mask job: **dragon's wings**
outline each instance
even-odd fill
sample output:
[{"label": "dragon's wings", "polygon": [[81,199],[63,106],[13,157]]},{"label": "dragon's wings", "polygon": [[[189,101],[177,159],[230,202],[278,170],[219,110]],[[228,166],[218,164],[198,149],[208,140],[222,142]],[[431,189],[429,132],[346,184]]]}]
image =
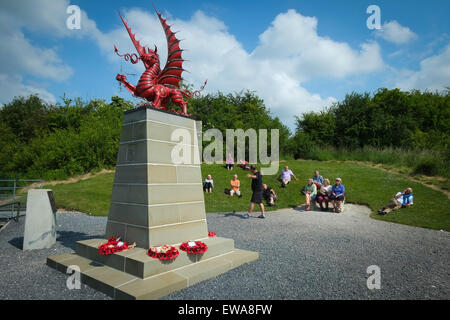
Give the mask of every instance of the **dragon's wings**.
[{"label": "dragon's wings", "polygon": [[[139,41],[135,39],[135,34],[133,34],[130,27],[128,27],[127,23],[122,17],[119,11],[119,15],[126,29],[127,30],[131,40],[132,40],[133,44],[135,47],[139,55],[140,56],[141,56],[146,53],[145,48],[145,47],[141,45]],[[145,65],[146,68],[149,66]]]},{"label": "dragon's wings", "polygon": [[179,83],[182,79],[181,75],[183,71],[185,71],[182,67],[183,60],[182,57],[182,49],[180,49],[179,44],[180,40],[177,39],[174,32],[171,31],[170,27],[162,17],[160,13],[155,9],[164,30],[166,37],[168,49],[168,55],[166,64],[164,68],[160,73],[157,80],[158,84],[165,85],[171,87],[179,87]]}]

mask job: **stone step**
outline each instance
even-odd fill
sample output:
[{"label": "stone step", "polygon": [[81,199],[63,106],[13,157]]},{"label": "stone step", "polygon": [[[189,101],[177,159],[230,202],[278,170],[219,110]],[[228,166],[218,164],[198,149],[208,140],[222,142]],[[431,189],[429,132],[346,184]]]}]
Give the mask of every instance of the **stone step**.
[{"label": "stone step", "polygon": [[208,247],[207,253],[194,255],[179,250],[180,254],[175,260],[161,260],[149,257],[146,250],[141,248],[135,248],[109,255],[98,255],[98,247],[101,243],[105,243],[106,239],[90,239],[77,242],[76,247],[76,253],[80,256],[115,269],[122,271],[141,278],[146,278],[163,272],[167,272],[178,268],[186,266],[230,252],[234,250],[234,240],[220,237],[201,239]]},{"label": "stone step", "polygon": [[258,253],[244,250],[234,249],[233,251],[210,258],[205,258],[194,264],[189,265],[160,273],[144,279],[132,275],[101,264],[97,262],[79,256],[75,254],[65,254],[47,258],[47,265],[65,273],[68,267],[75,265],[79,267],[81,275],[81,282],[116,299],[157,299],[173,292],[193,285],[201,281],[217,276],[241,265],[258,259]]}]

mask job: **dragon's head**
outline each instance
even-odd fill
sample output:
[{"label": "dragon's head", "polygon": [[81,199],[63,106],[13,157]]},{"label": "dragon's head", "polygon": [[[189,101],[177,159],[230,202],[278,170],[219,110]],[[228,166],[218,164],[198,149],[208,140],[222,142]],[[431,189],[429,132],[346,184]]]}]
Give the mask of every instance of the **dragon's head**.
[{"label": "dragon's head", "polygon": [[147,48],[147,52],[144,47],[144,54],[143,52],[140,56],[140,61],[141,59],[144,63],[144,64],[150,67],[157,63],[159,64],[159,55],[157,52],[157,48],[155,44],[155,50],[151,50],[150,48]]},{"label": "dragon's head", "polygon": [[130,60],[134,64],[140,60],[144,63],[146,68],[152,67],[155,63],[159,63],[159,56],[157,52],[156,44],[154,51],[149,48],[140,44],[140,41],[136,40],[135,34],[132,32],[130,27],[128,27],[127,23],[122,17],[119,11],[119,15],[136,49],[138,54],[132,53],[134,54],[128,54],[120,55],[115,45],[114,47],[116,53],[120,56],[124,56],[126,61]]}]

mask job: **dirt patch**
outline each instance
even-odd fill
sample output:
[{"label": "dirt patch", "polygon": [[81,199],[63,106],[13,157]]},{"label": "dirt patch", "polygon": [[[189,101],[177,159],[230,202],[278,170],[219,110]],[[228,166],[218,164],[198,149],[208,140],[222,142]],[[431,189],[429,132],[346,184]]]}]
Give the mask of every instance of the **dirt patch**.
[{"label": "dirt patch", "polygon": [[48,182],[40,183],[35,183],[31,184],[24,188],[20,189],[21,190],[17,193],[25,193],[30,189],[36,188],[42,186],[43,184],[47,186],[54,186],[58,184],[67,184],[74,183],[80,181],[89,179],[96,176],[109,173],[113,173],[114,171],[115,170],[103,169],[101,171],[94,173],[88,173],[83,175],[72,177],[68,179],[64,180],[56,180]]},{"label": "dirt patch", "polygon": [[445,182],[447,179],[443,177],[435,176],[431,177],[427,177],[425,181],[403,173],[399,172],[399,171],[382,167],[382,164],[376,164],[368,162],[352,161],[347,161],[345,162],[349,162],[367,166],[369,167],[376,168],[385,172],[396,174],[409,179],[415,182],[419,183],[432,189],[436,191],[438,191],[445,194],[450,200],[450,191],[441,188],[431,183],[430,180],[440,181],[441,182]]}]

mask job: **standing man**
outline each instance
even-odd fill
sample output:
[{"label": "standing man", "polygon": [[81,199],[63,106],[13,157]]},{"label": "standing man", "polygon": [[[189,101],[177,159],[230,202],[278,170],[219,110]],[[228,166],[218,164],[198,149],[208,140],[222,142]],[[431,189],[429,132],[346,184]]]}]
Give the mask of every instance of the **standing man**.
[{"label": "standing man", "polygon": [[250,207],[248,211],[248,213],[243,214],[243,218],[244,218],[248,219],[254,208],[255,203],[259,204],[261,212],[261,214],[258,218],[264,219],[265,217],[264,213],[263,196],[263,192],[262,175],[257,169],[255,165],[250,165],[250,171],[254,174],[248,174],[247,176],[252,179],[252,192],[253,192],[251,200]]},{"label": "standing man", "polygon": [[285,188],[287,184],[291,181],[291,177],[294,177],[295,180],[298,180],[294,173],[289,169],[287,165],[286,165],[284,169],[281,172],[280,178],[281,178],[282,183],[281,187]]}]

